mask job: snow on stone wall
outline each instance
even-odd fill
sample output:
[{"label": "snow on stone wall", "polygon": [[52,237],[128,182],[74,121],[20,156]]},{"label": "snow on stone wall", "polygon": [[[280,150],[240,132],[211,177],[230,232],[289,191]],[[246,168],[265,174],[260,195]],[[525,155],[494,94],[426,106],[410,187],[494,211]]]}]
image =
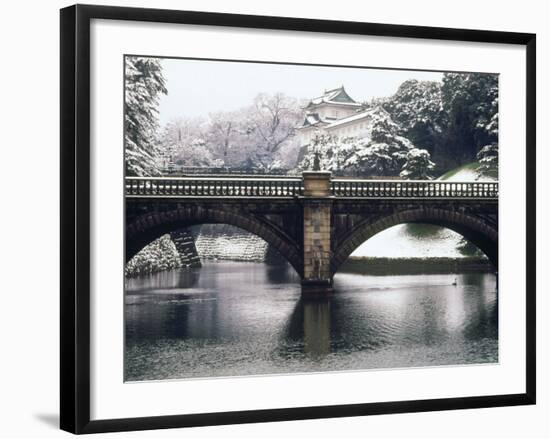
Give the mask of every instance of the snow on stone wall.
[{"label": "snow on stone wall", "polygon": [[180,268],[182,265],[179,254],[174,244],[170,238],[170,234],[166,234],[146,246],[131,259],[125,266],[125,275],[130,277],[139,275],[148,274],[171,269]]},{"label": "snow on stone wall", "polygon": [[268,244],[262,239],[256,236],[236,227],[228,225],[213,225],[202,225],[196,239],[195,244],[198,253],[201,259],[207,259],[260,262],[265,260]]}]

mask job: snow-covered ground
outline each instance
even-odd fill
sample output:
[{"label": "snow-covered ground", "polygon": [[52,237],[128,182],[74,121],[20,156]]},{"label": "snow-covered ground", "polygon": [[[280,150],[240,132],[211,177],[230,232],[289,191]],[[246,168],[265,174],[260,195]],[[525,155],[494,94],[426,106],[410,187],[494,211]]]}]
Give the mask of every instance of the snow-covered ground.
[{"label": "snow-covered ground", "polygon": [[475,163],[476,164],[469,164],[461,167],[456,170],[449,171],[437,180],[442,180],[452,182],[460,181],[461,182],[467,182],[474,181],[481,182],[496,181],[492,177],[480,175],[474,168],[479,164]]},{"label": "snow-covered ground", "polygon": [[[426,227],[420,235],[417,228],[402,224],[390,228],[374,236],[360,246],[352,253],[351,257],[378,257],[401,258],[417,257],[421,258],[430,257],[451,257],[455,258],[466,257],[458,249],[462,236],[451,230],[439,227]],[[489,177],[480,177],[472,165],[466,165],[456,171],[452,171],[439,178],[446,181],[494,181]]]},{"label": "snow-covered ground", "polygon": [[464,256],[457,248],[462,236],[448,229],[433,226],[429,228],[429,233],[423,233],[421,237],[411,231],[409,225],[401,224],[390,228],[374,236],[360,246],[352,253],[351,257],[372,257],[405,258],[446,257],[458,258]]}]

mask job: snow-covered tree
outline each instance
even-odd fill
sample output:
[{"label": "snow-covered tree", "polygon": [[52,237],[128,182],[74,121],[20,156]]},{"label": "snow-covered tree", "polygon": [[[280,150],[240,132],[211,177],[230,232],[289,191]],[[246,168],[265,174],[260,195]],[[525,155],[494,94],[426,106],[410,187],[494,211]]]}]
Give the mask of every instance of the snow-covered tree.
[{"label": "snow-covered tree", "polygon": [[348,160],[347,163],[348,167],[352,167],[357,168],[357,172],[369,175],[388,176],[394,174],[395,168],[395,161],[389,146],[387,143],[372,143],[363,148],[359,148],[355,155]]},{"label": "snow-covered tree", "polygon": [[295,167],[297,162],[301,147],[301,142],[299,136],[293,136],[280,147],[272,156],[274,162],[280,163],[280,170],[286,170],[291,169]]},{"label": "snow-covered tree", "polygon": [[237,149],[242,148],[242,143],[240,138],[243,115],[241,111],[235,111],[233,112],[218,112],[210,114],[210,121],[207,130],[208,143],[211,145],[216,157],[222,160],[225,166],[231,165],[231,155],[235,155]]},{"label": "snow-covered tree", "polygon": [[127,56],[125,60],[125,138],[126,168],[127,175],[136,176],[158,175],[157,162],[157,157],[159,150],[156,139],[158,126],[158,106],[160,95],[167,93],[160,59]]},{"label": "snow-covered tree", "polygon": [[195,167],[220,167],[224,166],[224,161],[221,159],[216,159],[214,155],[208,147],[204,139],[200,138],[196,138],[185,144],[181,144],[175,156],[175,163],[179,165]]},{"label": "snow-covered tree", "polygon": [[282,161],[278,159],[276,159],[264,165],[263,163],[254,163],[252,166],[258,171],[262,173],[268,174],[271,173],[279,173],[284,169]]},{"label": "snow-covered tree", "polygon": [[346,137],[338,139],[334,138],[332,142],[334,146],[330,145],[327,154],[327,158],[326,169],[338,174],[352,174],[357,172],[357,156],[358,152],[367,147],[370,140],[367,138],[363,139],[354,137]]},{"label": "snow-covered tree", "polygon": [[205,122],[201,119],[177,119],[167,124],[164,129],[161,136],[160,142],[162,146],[163,153],[169,157],[171,161],[178,165],[197,167],[216,167],[223,166],[223,161],[220,159],[216,159],[215,154],[212,150],[211,146],[207,144],[205,128]]},{"label": "snow-covered tree", "polygon": [[498,143],[498,75],[482,73],[445,73],[443,77],[442,94],[443,107],[447,115],[448,122],[445,131],[445,143],[448,155],[458,158],[460,163],[473,160],[477,153],[483,146],[494,143]]},{"label": "snow-covered tree", "polygon": [[318,131],[314,135],[303,158],[298,167],[303,170],[313,170],[317,168],[324,171],[338,171],[346,168],[346,161],[355,150],[353,142],[357,139],[352,138],[340,139],[335,137]]},{"label": "snow-covered tree", "polygon": [[446,115],[443,109],[441,83],[437,81],[421,81],[414,79],[403,82],[395,94],[380,104],[389,112],[393,120],[400,124],[406,137],[419,147],[432,151],[440,138],[446,122]]},{"label": "snow-covered tree", "polygon": [[484,145],[498,142],[498,76],[493,74],[477,73],[444,73],[442,82],[412,80],[404,81],[395,94],[389,97],[375,98],[364,104],[369,108],[381,106],[389,112],[392,118],[402,129],[401,134],[419,148],[428,150],[438,166],[444,169],[474,160],[477,153]]},{"label": "snow-covered tree", "polygon": [[[274,94],[258,94],[250,105],[235,111],[220,111],[211,113],[207,120],[179,118],[166,125],[162,135],[162,144],[163,154],[173,156],[176,162],[192,166],[221,166],[245,168],[266,172],[294,165],[300,145],[295,141],[294,133],[301,115],[301,109],[298,101],[281,93]],[[194,151],[198,156],[194,158]]]},{"label": "snow-covered tree", "polygon": [[478,153],[477,158],[480,164],[477,170],[480,176],[487,176],[491,177],[498,178],[498,144],[495,143],[484,146]]},{"label": "snow-covered tree", "polygon": [[245,135],[248,136],[247,143],[252,145],[252,153],[251,157],[252,161],[256,163],[259,168],[268,168],[271,162],[275,159],[275,155],[285,143],[289,141],[295,133],[295,129],[301,117],[301,110],[296,99],[292,98],[281,93],[276,93],[271,95],[262,93],[256,96],[252,106],[245,111],[246,117],[243,130]]},{"label": "snow-covered tree", "polygon": [[432,172],[436,165],[431,161],[429,152],[424,149],[413,148],[406,154],[406,161],[400,173],[401,178],[417,180],[428,180],[433,178]]},{"label": "snow-covered tree", "polygon": [[206,121],[202,118],[191,118],[179,117],[168,122],[163,128],[161,138],[162,145],[170,147],[171,145],[186,144],[190,143],[196,139],[200,139],[204,140],[206,137]]},{"label": "snow-covered tree", "polygon": [[360,139],[357,145],[355,153],[347,160],[346,167],[354,168],[358,174],[381,176],[388,176],[397,175],[405,162],[408,151],[414,147],[411,141],[400,134],[402,130],[400,126],[393,121],[388,112],[378,106],[378,111],[374,112],[371,117],[372,128],[370,138]]},{"label": "snow-covered tree", "polygon": [[321,169],[331,171],[338,174],[362,176],[393,176],[398,175],[406,161],[407,153],[415,147],[409,140],[400,135],[401,128],[393,121],[388,113],[378,106],[377,110],[372,112],[370,136],[362,138],[353,137],[339,138],[321,133],[314,135],[307,152],[299,165],[299,169],[312,169],[315,157],[319,156]]},{"label": "snow-covered tree", "polygon": [[[252,104],[237,111],[212,113],[207,130],[207,142],[216,157],[222,159],[225,165],[242,166],[262,170],[273,168],[271,163],[278,160],[283,161],[280,152],[283,148],[287,148],[287,153],[296,156],[298,146],[291,141],[298,123],[301,111],[297,101],[281,93],[271,94],[260,94],[256,96]],[[296,151],[288,151],[288,147],[293,147]]]}]

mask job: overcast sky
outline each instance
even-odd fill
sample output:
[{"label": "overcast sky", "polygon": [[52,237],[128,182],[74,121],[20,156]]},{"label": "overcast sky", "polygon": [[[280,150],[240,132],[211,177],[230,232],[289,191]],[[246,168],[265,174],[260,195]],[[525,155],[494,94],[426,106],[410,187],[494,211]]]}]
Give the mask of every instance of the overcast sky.
[{"label": "overcast sky", "polygon": [[360,102],[375,97],[389,96],[395,92],[400,84],[408,79],[431,80],[441,80],[443,73],[356,68],[305,66],[216,61],[168,59],[163,59],[162,63],[167,84],[168,94],[161,97],[160,106],[160,121],[162,125],[178,117],[206,117],[211,112],[236,110],[251,104],[256,94],[281,92],[298,99],[308,99],[321,95],[325,89],[331,89],[343,85],[350,96]]}]

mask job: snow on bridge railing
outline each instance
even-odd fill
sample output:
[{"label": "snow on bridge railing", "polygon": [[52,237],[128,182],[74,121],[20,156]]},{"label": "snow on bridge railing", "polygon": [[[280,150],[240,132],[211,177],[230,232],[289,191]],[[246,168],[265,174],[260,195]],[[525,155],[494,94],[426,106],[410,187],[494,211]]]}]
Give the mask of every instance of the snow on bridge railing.
[{"label": "snow on bridge railing", "polygon": [[333,196],[338,197],[388,198],[476,198],[491,199],[498,198],[499,189],[498,182],[455,182],[416,180],[370,180],[337,178],[331,180],[331,192]]},{"label": "snow on bridge railing", "polygon": [[[126,195],[132,197],[280,197],[285,198],[303,196],[304,190],[302,177],[266,177],[240,176],[206,177],[190,176],[188,177],[126,177]],[[497,199],[499,191],[498,182],[454,182],[432,181],[394,180],[374,180],[347,178],[333,178],[331,182],[331,195],[337,198],[460,198]]]},{"label": "snow on bridge railing", "polygon": [[195,177],[126,177],[126,196],[153,197],[157,196],[166,197],[294,197],[303,194],[303,182],[301,178],[291,178],[287,177],[275,178],[262,178],[240,176],[236,177]]}]

